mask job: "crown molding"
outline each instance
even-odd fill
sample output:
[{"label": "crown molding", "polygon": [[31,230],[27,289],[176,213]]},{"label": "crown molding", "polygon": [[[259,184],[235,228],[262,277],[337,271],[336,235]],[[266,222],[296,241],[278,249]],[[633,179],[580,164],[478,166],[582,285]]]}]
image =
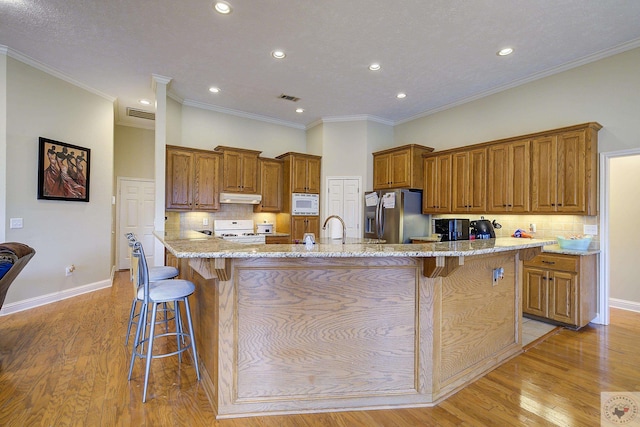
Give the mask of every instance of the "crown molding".
[{"label": "crown molding", "polygon": [[113,102],[116,100],[116,97],[109,95],[87,85],[77,80],[65,73],[46,65],[43,63],[6,46],[0,44],[0,52],[16,60],[39,70],[60,79],[94,94]]},{"label": "crown molding", "polygon": [[282,120],[269,117],[227,108],[212,105],[188,99],[185,99],[182,103],[183,105],[217,112],[231,115],[265,122],[284,126],[302,130],[306,130],[305,126],[297,123]]},{"label": "crown molding", "polygon": [[365,121],[370,121],[390,126],[394,125],[393,121],[388,120],[375,116],[363,114],[363,115],[337,116],[331,116],[323,117],[319,120],[324,123],[342,122]]},{"label": "crown molding", "polygon": [[159,84],[166,86],[168,86],[173,79],[170,77],[164,76],[157,74],[152,74],[151,77],[152,81],[151,83],[151,87],[154,92],[156,92],[157,86]]},{"label": "crown molding", "polygon": [[571,62],[512,82],[480,93],[440,107],[435,108],[395,122],[394,126],[406,123],[417,119],[422,118],[465,104],[497,93],[523,85],[540,79],[554,75],[621,53],[640,47],[640,38],[619,45],[612,48],[603,50]]}]

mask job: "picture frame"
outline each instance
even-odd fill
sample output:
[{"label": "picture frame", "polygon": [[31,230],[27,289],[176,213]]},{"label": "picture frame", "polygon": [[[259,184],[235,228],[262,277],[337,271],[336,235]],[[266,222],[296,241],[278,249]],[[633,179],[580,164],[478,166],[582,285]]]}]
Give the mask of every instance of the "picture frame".
[{"label": "picture frame", "polygon": [[46,138],[39,137],[38,186],[37,199],[89,202],[90,178],[90,149]]}]

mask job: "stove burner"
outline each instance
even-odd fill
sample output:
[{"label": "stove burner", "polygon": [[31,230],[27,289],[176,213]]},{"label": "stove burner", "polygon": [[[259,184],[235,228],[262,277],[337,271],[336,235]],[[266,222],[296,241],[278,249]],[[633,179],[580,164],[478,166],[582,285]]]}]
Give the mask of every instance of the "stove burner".
[{"label": "stove burner", "polygon": [[242,233],[242,236],[255,236],[259,235],[257,233],[249,232],[247,233]]},{"label": "stove burner", "polygon": [[219,236],[224,237],[237,237],[238,235],[239,234],[229,233],[224,233]]}]

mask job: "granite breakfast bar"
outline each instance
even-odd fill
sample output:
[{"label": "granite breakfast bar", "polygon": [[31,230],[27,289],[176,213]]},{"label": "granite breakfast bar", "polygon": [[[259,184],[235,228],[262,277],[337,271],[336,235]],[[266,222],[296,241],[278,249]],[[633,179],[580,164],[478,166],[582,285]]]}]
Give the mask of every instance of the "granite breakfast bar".
[{"label": "granite breakfast bar", "polygon": [[219,419],[259,415],[401,407],[432,406],[522,351],[520,291],[523,259],[530,259],[552,241],[505,238],[475,241],[397,245],[362,243],[356,239],[344,244],[321,241],[315,245],[243,245],[189,232],[173,235],[156,235],[180,262],[181,275],[197,284],[192,306],[203,385]]}]

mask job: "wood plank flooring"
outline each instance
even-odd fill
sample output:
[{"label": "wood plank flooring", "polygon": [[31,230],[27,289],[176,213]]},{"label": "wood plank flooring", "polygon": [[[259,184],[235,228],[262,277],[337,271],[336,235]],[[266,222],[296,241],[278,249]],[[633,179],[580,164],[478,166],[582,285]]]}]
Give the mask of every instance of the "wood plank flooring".
[{"label": "wood plank flooring", "polygon": [[600,393],[604,391],[640,391],[640,313],[612,309],[610,326],[590,325],[579,331],[564,330],[549,337],[433,408],[422,408],[260,417],[217,421],[201,385],[197,381],[189,357],[180,366],[175,357],[154,360],[147,403],[141,403],[143,364],[137,362],[131,382],[127,381],[129,349],[123,345],[131,294],[128,272],[118,272],[113,287],[27,311],[0,317],[0,426],[216,426],[227,427],[248,426],[265,427],[308,426],[596,426],[600,425]]}]

